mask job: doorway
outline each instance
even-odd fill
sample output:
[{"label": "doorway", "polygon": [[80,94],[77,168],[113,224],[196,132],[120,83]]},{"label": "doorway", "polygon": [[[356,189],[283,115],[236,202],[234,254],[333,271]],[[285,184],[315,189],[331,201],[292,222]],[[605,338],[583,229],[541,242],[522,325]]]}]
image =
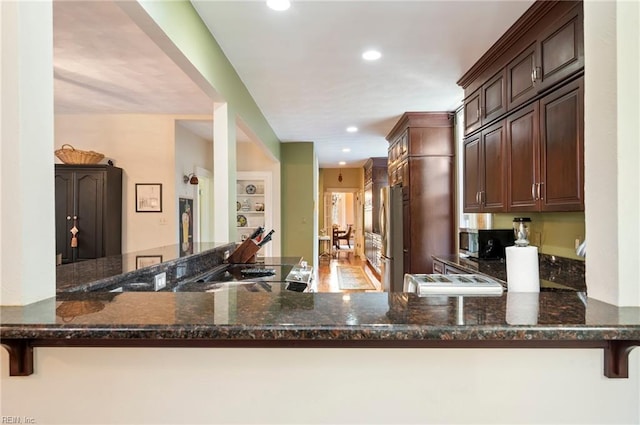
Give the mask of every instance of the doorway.
[{"label": "doorway", "polygon": [[[363,218],[363,195],[361,190],[357,188],[327,188],[324,193],[324,230],[325,234],[332,237],[332,246],[336,242],[343,251],[340,252],[352,252],[357,256],[362,256],[363,232],[362,222]],[[341,232],[346,233],[350,227],[352,229],[348,239],[342,239],[338,241],[333,241],[333,230],[336,229]]]}]

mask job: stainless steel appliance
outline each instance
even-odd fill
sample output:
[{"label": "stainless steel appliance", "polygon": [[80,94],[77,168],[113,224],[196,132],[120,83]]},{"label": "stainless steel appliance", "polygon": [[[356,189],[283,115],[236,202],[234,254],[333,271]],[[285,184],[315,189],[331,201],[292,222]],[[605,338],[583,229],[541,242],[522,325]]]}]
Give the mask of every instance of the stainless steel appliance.
[{"label": "stainless steel appliance", "polygon": [[403,267],[404,262],[403,253],[402,188],[399,186],[386,186],[381,189],[380,194],[380,226],[382,234],[381,267],[382,289],[387,292],[402,292],[404,272]]},{"label": "stainless steel appliance", "polygon": [[461,228],[459,232],[459,252],[461,256],[465,257],[469,257],[478,258],[478,230],[476,229]]}]

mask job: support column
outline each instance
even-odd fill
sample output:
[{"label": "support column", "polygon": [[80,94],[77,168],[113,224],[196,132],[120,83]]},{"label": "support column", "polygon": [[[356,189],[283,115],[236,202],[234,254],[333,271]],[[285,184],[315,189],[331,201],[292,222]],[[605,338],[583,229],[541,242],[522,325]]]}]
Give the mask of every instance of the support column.
[{"label": "support column", "polygon": [[214,168],[213,172],[214,190],[214,237],[216,242],[224,242],[236,240],[236,216],[230,212],[236,212],[236,132],[234,115],[230,110],[228,103],[214,103],[214,131],[213,144]]},{"label": "support column", "polygon": [[38,2],[0,1],[0,53],[1,57],[0,76],[0,132],[1,136],[0,151],[0,291],[2,305],[26,305],[55,295],[54,169],[53,108],[53,43],[52,2],[43,0]]},{"label": "support column", "polygon": [[638,208],[640,204],[640,172],[637,165],[640,160],[638,111],[639,87],[637,77],[640,71],[639,31],[637,25],[640,8],[637,3],[617,0],[609,2],[584,1],[585,70],[585,212],[587,247],[586,266],[586,277],[589,296],[619,306],[640,306],[640,289],[637,278],[640,272],[638,240],[640,236],[640,226],[638,222]]}]

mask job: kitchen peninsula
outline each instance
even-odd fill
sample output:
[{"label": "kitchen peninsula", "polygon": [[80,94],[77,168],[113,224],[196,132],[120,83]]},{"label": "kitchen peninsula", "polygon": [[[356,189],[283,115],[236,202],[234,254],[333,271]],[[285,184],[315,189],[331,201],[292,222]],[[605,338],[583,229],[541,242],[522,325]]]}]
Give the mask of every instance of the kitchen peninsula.
[{"label": "kitchen peninsula", "polygon": [[[287,291],[283,285],[271,285],[268,291],[253,292],[231,285],[219,292],[122,292],[90,291],[96,284],[76,282],[82,290],[59,291],[56,297],[26,306],[0,308],[2,345],[9,351],[10,376],[34,374],[34,348],[58,346],[103,347],[254,347],[435,348],[598,348],[604,350],[604,374],[612,379],[628,377],[628,353],[640,343],[640,308],[620,308],[591,299],[581,298],[578,292],[540,292],[535,323],[518,322],[518,310],[529,308],[512,302],[509,292],[500,296],[422,297],[407,293],[354,293],[346,297],[340,293],[303,293]],[[193,255],[192,264],[221,260],[228,246],[223,244]],[[164,266],[170,281],[181,266],[190,267],[186,257],[174,259],[136,272],[144,273]],[[102,276],[103,285],[119,276]]]}]

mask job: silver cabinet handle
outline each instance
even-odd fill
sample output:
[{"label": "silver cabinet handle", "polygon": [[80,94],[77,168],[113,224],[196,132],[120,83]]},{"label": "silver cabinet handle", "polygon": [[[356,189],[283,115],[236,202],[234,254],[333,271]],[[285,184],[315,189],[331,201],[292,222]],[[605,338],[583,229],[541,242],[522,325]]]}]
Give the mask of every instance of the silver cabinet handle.
[{"label": "silver cabinet handle", "polygon": [[536,195],[536,183],[532,183],[531,190],[531,195],[533,200],[537,200]]},{"label": "silver cabinet handle", "polygon": [[67,221],[71,220],[71,216],[67,216],[66,219]]},{"label": "silver cabinet handle", "polygon": [[542,68],[534,66],[531,73],[531,80],[534,85],[536,81],[536,80],[540,79],[541,69]]},{"label": "silver cabinet handle", "polygon": [[537,194],[539,200],[543,200],[542,193],[541,187],[544,183],[538,183]]}]

